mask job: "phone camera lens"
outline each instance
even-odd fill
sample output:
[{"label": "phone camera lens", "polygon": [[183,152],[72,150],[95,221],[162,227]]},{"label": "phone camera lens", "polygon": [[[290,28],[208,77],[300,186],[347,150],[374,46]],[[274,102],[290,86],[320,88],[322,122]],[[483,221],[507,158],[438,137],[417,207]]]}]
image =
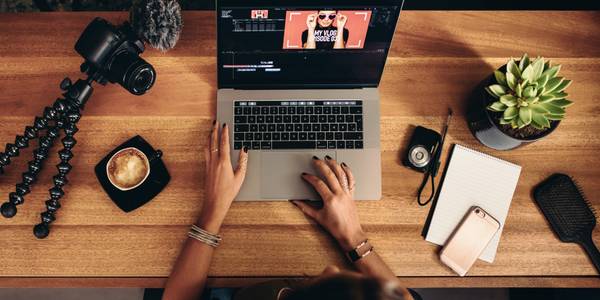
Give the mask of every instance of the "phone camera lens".
[{"label": "phone camera lens", "polygon": [[474,211],[475,214],[481,218],[485,218],[486,217],[486,213],[481,209],[480,208],[476,208]]}]

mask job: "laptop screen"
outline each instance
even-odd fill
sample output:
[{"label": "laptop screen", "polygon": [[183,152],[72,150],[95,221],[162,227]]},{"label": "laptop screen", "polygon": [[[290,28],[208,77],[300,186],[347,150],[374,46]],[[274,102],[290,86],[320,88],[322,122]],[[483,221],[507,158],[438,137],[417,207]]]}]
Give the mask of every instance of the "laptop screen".
[{"label": "laptop screen", "polygon": [[279,1],[284,3],[273,6],[274,1],[240,0],[217,0],[218,83],[220,88],[331,88],[354,87],[376,87],[380,80],[403,1],[399,0],[343,1]]}]

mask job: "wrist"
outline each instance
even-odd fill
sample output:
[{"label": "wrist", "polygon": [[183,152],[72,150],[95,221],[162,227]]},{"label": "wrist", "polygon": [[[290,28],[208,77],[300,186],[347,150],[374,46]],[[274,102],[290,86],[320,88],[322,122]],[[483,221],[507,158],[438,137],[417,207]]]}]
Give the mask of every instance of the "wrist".
[{"label": "wrist", "polygon": [[209,232],[214,234],[218,234],[220,230],[224,218],[217,216],[213,214],[203,212],[196,222],[195,223],[197,226]]},{"label": "wrist", "polygon": [[350,234],[344,235],[342,237],[338,238],[338,243],[342,249],[343,251],[347,252],[355,248],[362,242],[366,240],[367,238],[366,234],[361,229],[358,230]]},{"label": "wrist", "polygon": [[195,225],[213,234],[218,234],[221,229],[221,226],[224,222],[217,219],[211,218],[200,217],[196,222]]}]

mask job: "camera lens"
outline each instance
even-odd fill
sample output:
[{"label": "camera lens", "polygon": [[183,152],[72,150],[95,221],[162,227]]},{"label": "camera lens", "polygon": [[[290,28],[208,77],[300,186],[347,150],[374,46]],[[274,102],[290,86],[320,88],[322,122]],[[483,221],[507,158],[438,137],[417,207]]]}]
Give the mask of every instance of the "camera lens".
[{"label": "camera lens", "polygon": [[137,95],[141,95],[151,88],[155,81],[156,73],[152,66],[142,59],[137,56],[137,61],[131,65],[125,74],[123,80],[122,86],[129,90],[133,94]]},{"label": "camera lens", "polygon": [[149,65],[139,69],[135,74],[132,74],[130,79],[131,83],[129,89],[133,93],[137,95],[145,93],[145,91],[149,90],[152,86],[155,80],[155,73],[151,66]]},{"label": "camera lens", "polygon": [[423,145],[415,145],[409,150],[409,154],[408,156],[410,163],[411,163],[415,166],[421,168],[426,166],[429,162],[431,158],[430,154],[427,150]]},{"label": "camera lens", "polygon": [[156,73],[153,67],[143,59],[139,57],[139,55],[135,53],[125,51],[115,56],[115,58],[111,64],[109,73],[111,76],[111,81],[117,82],[134,95],[141,95],[143,94],[152,87],[156,79]]}]

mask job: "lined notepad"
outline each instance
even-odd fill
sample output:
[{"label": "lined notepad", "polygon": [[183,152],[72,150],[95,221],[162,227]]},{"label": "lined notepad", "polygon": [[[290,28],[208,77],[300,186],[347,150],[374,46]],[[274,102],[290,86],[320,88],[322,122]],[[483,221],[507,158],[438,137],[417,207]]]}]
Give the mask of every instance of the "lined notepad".
[{"label": "lined notepad", "polygon": [[492,239],[479,258],[490,263],[494,260],[502,231],[521,170],[520,166],[459,145],[455,145],[445,174],[425,240],[439,245],[443,245],[456,228],[469,209],[473,206],[481,207],[499,221],[501,225],[500,229]]}]

